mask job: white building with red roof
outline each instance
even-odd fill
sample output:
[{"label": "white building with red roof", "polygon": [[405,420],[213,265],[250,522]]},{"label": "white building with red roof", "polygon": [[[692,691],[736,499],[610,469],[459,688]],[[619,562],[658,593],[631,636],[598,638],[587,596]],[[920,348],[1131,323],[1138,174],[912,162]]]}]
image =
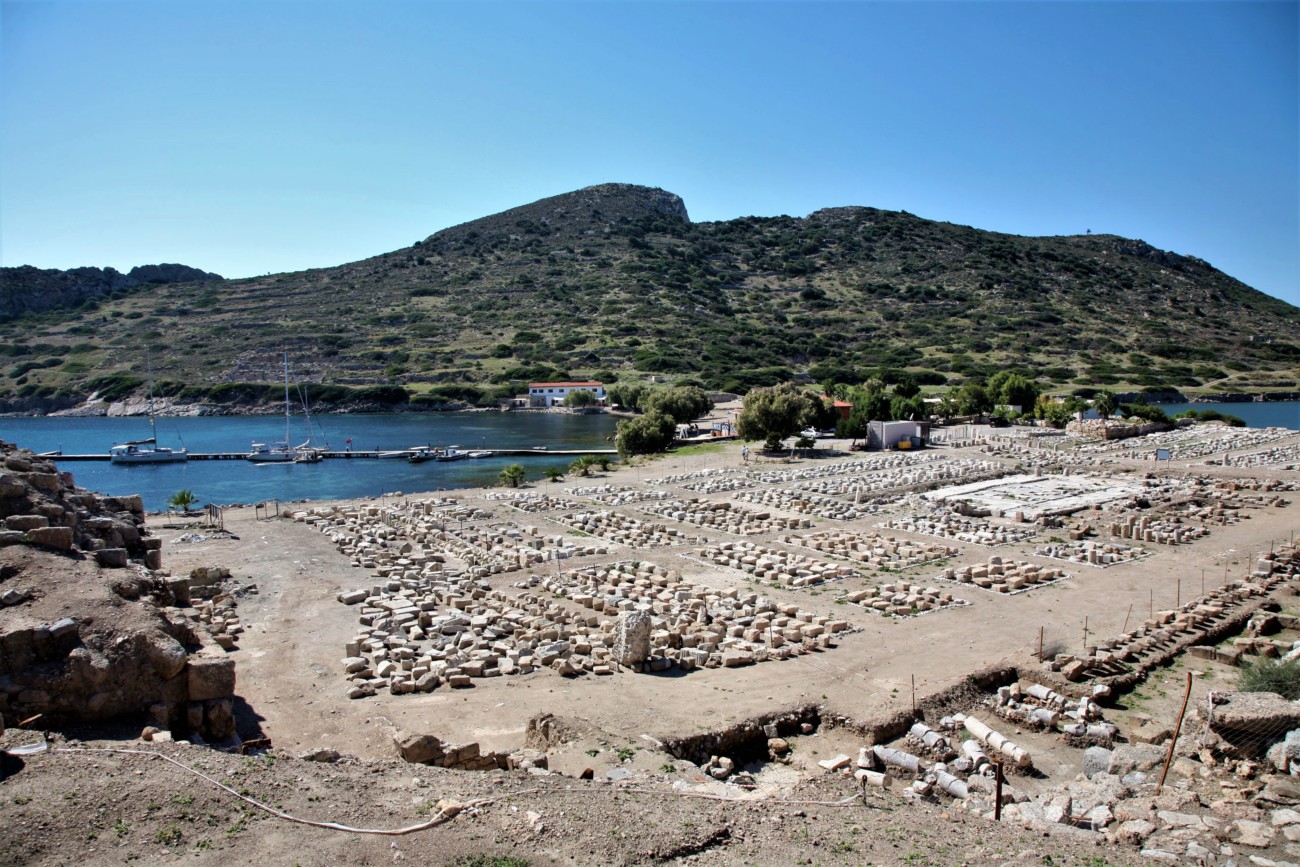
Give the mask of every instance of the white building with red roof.
[{"label": "white building with red roof", "polygon": [[606,401],[606,393],[602,382],[596,381],[584,382],[551,382],[529,383],[529,405],[533,407],[550,407],[563,405],[565,399],[570,393],[583,390],[591,392],[596,398],[599,404],[603,405]]}]

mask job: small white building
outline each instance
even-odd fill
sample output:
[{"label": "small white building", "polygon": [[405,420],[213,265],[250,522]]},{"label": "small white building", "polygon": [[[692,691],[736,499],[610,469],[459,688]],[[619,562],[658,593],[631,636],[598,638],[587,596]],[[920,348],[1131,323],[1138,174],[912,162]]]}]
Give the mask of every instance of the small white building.
[{"label": "small white building", "polygon": [[867,439],[869,447],[875,449],[922,448],[928,444],[929,422],[899,421],[872,421],[868,423]]},{"label": "small white building", "polygon": [[602,382],[594,381],[586,382],[552,382],[530,383],[529,388],[529,406],[534,407],[550,407],[562,405],[566,397],[572,392],[585,390],[591,392],[596,398],[599,405],[604,405],[606,401],[606,393]]}]

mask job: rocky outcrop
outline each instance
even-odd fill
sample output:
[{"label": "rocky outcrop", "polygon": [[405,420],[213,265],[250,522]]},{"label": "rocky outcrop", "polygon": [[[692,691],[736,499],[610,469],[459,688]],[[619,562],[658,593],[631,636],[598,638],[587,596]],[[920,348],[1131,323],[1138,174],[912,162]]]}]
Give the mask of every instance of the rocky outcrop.
[{"label": "rocky outcrop", "polygon": [[192,609],[190,580],[161,574],[161,540],[148,536],[140,496],[106,497],[74,486],[70,473],[60,473],[51,461],[0,442],[0,714],[19,719],[40,715],[48,727],[126,717],[144,718],[157,730],[198,736],[210,742],[230,742],[236,736],[234,710],[235,664],[223,648],[194,627],[200,623],[229,637],[233,620],[219,597]]},{"label": "rocky outcrop", "polygon": [[631,220],[660,217],[675,221],[690,222],[684,200],[677,195],[662,189],[629,184],[609,183],[589,187],[545,199],[440,231],[416,246],[428,251],[447,251],[495,244],[498,240],[531,237],[543,238],[553,234],[563,234],[583,226],[603,229]]},{"label": "rocky outcrop", "polygon": [[154,570],[160,567],[161,540],[147,538],[142,500],[139,496],[106,497],[75,487],[70,473],[60,472],[52,461],[0,441],[0,547],[16,544],[29,544],[69,552],[76,550],[100,555],[106,551],[121,551],[121,562],[137,561]]},{"label": "rocky outcrop", "polygon": [[145,285],[222,280],[220,275],[180,264],[165,264],[137,266],[125,275],[113,268],[81,267],[67,270],[41,269],[30,266],[0,268],[0,320],[9,319],[27,312],[37,312],[50,309],[75,307],[89,300],[94,300],[114,292],[132,290]]}]

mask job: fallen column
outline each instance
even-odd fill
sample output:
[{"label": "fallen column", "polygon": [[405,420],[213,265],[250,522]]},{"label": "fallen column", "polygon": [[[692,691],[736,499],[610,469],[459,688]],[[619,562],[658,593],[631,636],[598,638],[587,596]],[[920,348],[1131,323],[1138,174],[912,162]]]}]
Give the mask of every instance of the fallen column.
[{"label": "fallen column", "polygon": [[975,770],[978,771],[990,762],[979,741],[970,739],[963,742],[962,749],[963,753],[972,763]]},{"label": "fallen column", "polygon": [[914,774],[920,774],[920,761],[918,757],[904,751],[878,745],[873,747],[873,751],[878,760],[885,765],[894,766]]},{"label": "fallen column", "polygon": [[948,794],[956,798],[961,799],[968,797],[969,791],[966,783],[946,770],[942,764],[936,764],[932,772],[938,786]]},{"label": "fallen column", "polygon": [[951,754],[951,749],[945,738],[938,732],[921,722],[911,725],[910,734],[921,741],[927,748],[938,754]]},{"label": "fallen column", "polygon": [[1028,768],[1032,766],[1032,760],[1028,752],[1011,741],[976,718],[968,716],[961,721],[967,730],[990,748],[997,751],[1021,768]]},{"label": "fallen column", "polygon": [[1040,701],[1062,708],[1068,704],[1068,699],[1058,693],[1043,685],[1035,683],[1028,686],[1025,690],[1026,694]]},{"label": "fallen column", "polygon": [[859,769],[854,772],[854,777],[864,788],[869,785],[874,787],[883,789],[890,788],[892,784],[892,779],[887,774],[866,769]]}]

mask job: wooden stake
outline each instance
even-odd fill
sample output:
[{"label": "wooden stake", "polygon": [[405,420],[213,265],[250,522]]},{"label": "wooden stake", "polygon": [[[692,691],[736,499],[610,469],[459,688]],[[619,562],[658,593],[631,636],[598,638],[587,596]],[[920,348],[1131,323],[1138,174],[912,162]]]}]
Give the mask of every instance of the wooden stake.
[{"label": "wooden stake", "polygon": [[1181,608],[1181,577],[1178,577],[1176,584],[1176,602],[1175,609]]},{"label": "wooden stake", "polygon": [[1038,656],[1040,663],[1045,661],[1044,652],[1044,627],[1040,626],[1039,643],[1039,649]]},{"label": "wooden stake", "polygon": [[1153,602],[1154,592],[1152,588],[1149,592],[1150,593],[1149,602],[1149,619],[1154,619],[1154,604]]},{"label": "wooden stake", "polygon": [[1081,652],[1086,652],[1088,628],[1088,617],[1086,614],[1083,626],[1083,631]]},{"label": "wooden stake", "polygon": [[1127,633],[1127,625],[1131,616],[1133,608],[1132,602],[1125,619],[1123,628],[1121,629],[1121,633]]},{"label": "wooden stake", "polygon": [[1165,763],[1160,780],[1155,790],[1156,796],[1160,794],[1173,759],[1176,744],[1190,697],[1192,685],[1192,675],[1189,671],[1186,676],[1186,687],[1185,694],[1173,735],[1170,740]]},{"label": "wooden stake", "polygon": [[915,698],[915,677],[913,673],[911,676],[911,707],[912,713],[914,716],[916,711]]},{"label": "wooden stake", "polygon": [[1002,761],[996,758],[993,763],[995,767],[995,796],[994,817],[995,821],[1000,821],[1003,783],[1003,772]]}]

